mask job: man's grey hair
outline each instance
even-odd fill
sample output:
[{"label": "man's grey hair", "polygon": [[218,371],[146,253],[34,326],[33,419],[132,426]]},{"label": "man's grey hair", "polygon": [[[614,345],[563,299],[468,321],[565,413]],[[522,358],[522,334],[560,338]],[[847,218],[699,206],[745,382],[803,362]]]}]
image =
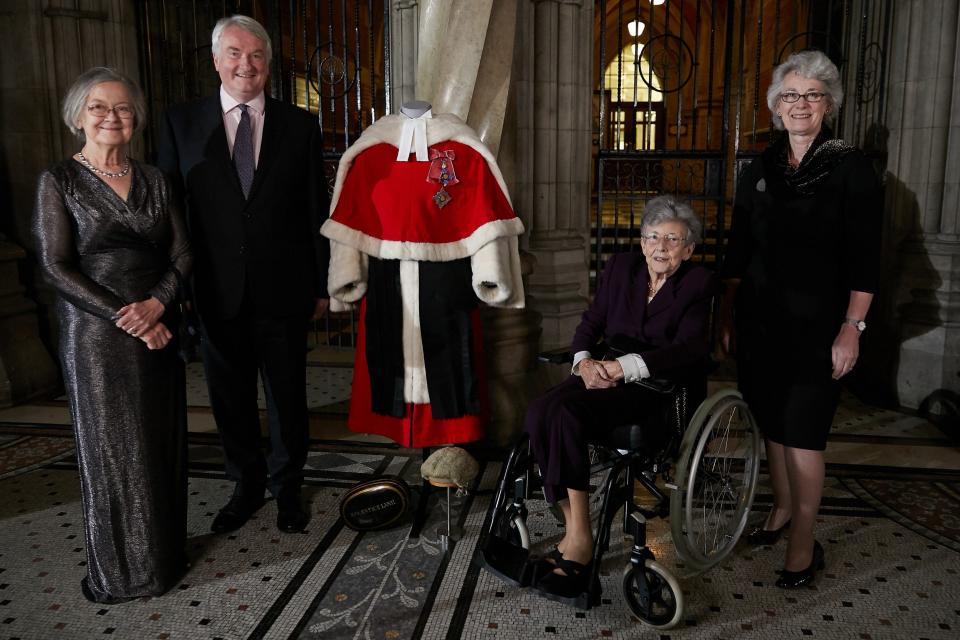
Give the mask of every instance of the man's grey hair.
[{"label": "man's grey hair", "polygon": [[689,205],[669,195],[663,195],[650,200],[645,207],[642,216],[641,233],[646,233],[649,228],[670,222],[682,222],[686,227],[685,244],[701,242],[702,224],[700,219]]},{"label": "man's grey hair", "polygon": [[818,80],[824,85],[824,91],[831,107],[824,117],[830,124],[834,121],[843,103],[844,94],[839,71],[835,64],[822,52],[814,50],[809,50],[793,53],[774,70],[772,81],[767,91],[767,105],[771,112],[774,127],[779,130],[784,130],[783,119],[776,113],[783,87],[784,78],[793,72],[804,78]]},{"label": "man's grey hair", "polygon": [[69,130],[81,141],[85,143],[85,134],[80,123],[90,93],[96,85],[108,82],[119,82],[126,87],[134,113],[134,131],[139,131],[143,129],[146,123],[146,103],[142,92],[138,85],[127,76],[112,68],[106,67],[93,67],[77,77],[65,95],[62,108],[62,118]]},{"label": "man's grey hair", "polygon": [[266,30],[259,22],[252,18],[244,15],[237,14],[232,16],[221,18],[216,24],[212,32],[212,51],[215,56],[220,56],[221,49],[220,40],[223,32],[227,27],[234,26],[243,29],[264,42],[265,46],[266,63],[269,64],[272,59],[272,47],[270,38]]}]

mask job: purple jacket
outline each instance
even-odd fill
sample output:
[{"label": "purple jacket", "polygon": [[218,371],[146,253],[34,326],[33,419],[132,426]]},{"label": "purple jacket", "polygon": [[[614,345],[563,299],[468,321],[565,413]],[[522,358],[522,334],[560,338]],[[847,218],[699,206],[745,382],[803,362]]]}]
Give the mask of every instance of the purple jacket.
[{"label": "purple jacket", "polygon": [[644,256],[638,252],[617,254],[609,259],[599,281],[594,301],[583,315],[574,337],[571,352],[590,351],[598,356],[596,345],[602,340],[609,343],[614,336],[623,336],[630,351],[640,354],[653,377],[670,377],[702,363],[710,351],[708,331],[712,297],[716,293],[717,281],[715,275],[704,267],[683,263],[648,305],[647,298],[649,275]]}]

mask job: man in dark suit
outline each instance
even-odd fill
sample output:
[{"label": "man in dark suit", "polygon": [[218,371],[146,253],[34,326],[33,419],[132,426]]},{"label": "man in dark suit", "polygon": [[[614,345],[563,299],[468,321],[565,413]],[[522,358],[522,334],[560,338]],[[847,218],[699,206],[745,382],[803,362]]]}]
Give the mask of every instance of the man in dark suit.
[{"label": "man in dark suit", "polygon": [[[223,442],[227,475],[237,483],[231,500],[215,517],[211,530],[221,533],[239,528],[263,505],[265,487],[277,498],[277,527],[285,532],[303,531],[309,518],[300,499],[308,440],[305,380],[306,329],[308,319],[320,317],[327,307],[326,276],[329,248],[318,231],[328,209],[317,122],[309,113],[264,95],[271,53],[270,37],[256,20],[239,15],[219,20],[213,32],[213,61],[222,82],[219,94],[168,111],[157,163],[171,176],[185,203],[195,256],[194,281],[195,303],[203,325],[202,353],[214,416]],[[257,393],[258,373],[263,382],[269,422],[270,456],[262,451]]]}]

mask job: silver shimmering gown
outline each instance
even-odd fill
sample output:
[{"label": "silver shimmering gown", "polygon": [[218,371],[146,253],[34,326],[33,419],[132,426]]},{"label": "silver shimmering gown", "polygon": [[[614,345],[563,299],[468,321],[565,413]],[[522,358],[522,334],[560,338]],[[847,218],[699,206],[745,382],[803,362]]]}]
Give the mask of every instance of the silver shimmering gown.
[{"label": "silver shimmering gown", "polygon": [[108,602],[163,593],[176,583],[185,570],[186,504],[186,425],[184,371],[173,341],[161,350],[149,350],[145,343],[115,327],[113,317],[123,305],[153,296],[168,306],[162,320],[176,337],[177,333],[173,310],[178,283],[174,268],[186,276],[192,261],[182,214],[172,204],[168,183],[157,168],[134,163],[132,185],[126,202],[90,171],[71,158],[44,172],[39,179],[33,230],[43,275],[58,292],[57,311],[60,324],[60,359],[74,423],[82,498],[89,588],[97,601]]}]

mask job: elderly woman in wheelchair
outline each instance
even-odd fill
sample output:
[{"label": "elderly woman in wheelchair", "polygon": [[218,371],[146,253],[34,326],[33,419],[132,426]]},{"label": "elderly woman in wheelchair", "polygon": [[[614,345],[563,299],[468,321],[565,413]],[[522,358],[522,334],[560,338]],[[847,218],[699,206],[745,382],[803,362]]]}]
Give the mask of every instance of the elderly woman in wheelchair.
[{"label": "elderly woman in wheelchair", "polygon": [[[700,237],[701,223],[690,207],[668,196],[652,199],[644,210],[641,229],[643,254],[621,253],[610,258],[599,281],[594,301],[583,315],[572,342],[574,360],[571,377],[529,405],[525,426],[542,476],[545,498],[551,503],[558,503],[563,512],[566,534],[544,561],[556,567],[542,567],[536,586],[542,593],[567,599],[587,589],[594,549],[587,494],[590,470],[588,444],[604,435],[602,431],[630,422],[643,424],[662,413],[663,396],[643,386],[628,383],[651,377],[677,379],[687,377],[700,367],[709,354],[708,328],[711,303],[717,284],[712,272],[688,262]],[[647,442],[651,447],[664,437],[652,424]]]},{"label": "elderly woman in wheelchair", "polygon": [[[627,604],[642,621],[664,629],[676,623],[682,610],[682,593],[675,579],[656,561],[646,545],[645,519],[669,514],[678,554],[693,571],[709,569],[732,549],[744,527],[755,488],[759,438],[746,406],[735,390],[721,391],[702,403],[688,422],[687,403],[692,407],[706,396],[706,366],[709,361],[709,318],[717,281],[711,270],[688,262],[701,235],[701,222],[689,206],[666,195],[649,201],[641,221],[642,253],[618,253],[607,262],[594,298],[574,334],[572,375],[529,406],[526,418],[526,439],[521,439],[507,460],[491,510],[487,534],[478,547],[478,562],[490,571],[517,585],[533,585],[546,598],[586,609],[599,602],[599,562],[608,543],[614,514],[624,505],[624,530],[635,539],[622,584]],[[546,501],[561,508],[565,533],[554,549],[539,557],[530,555],[525,503],[539,479]],[[606,474],[597,491],[602,504],[596,538],[592,533],[589,491],[595,473]],[[634,502],[634,481],[639,482],[659,503],[652,511]],[[656,484],[658,475],[671,490],[669,497]],[[676,460],[676,482],[669,471]]]}]

